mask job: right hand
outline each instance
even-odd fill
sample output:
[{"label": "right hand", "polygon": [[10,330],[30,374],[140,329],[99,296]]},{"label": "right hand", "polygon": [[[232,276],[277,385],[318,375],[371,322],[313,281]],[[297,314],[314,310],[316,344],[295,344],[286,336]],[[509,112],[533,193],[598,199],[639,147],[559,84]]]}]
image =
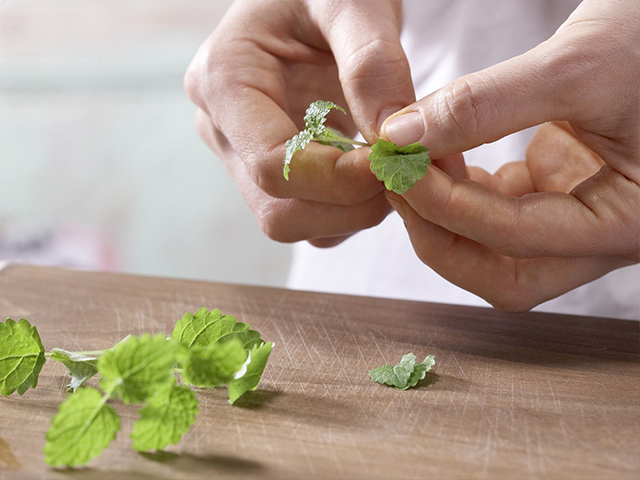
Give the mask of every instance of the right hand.
[{"label": "right hand", "polygon": [[338,149],[313,143],[295,157],[289,182],[283,178],[284,143],[302,128],[305,109],[314,100],[329,100],[349,109],[350,117],[333,112],[326,123],[351,137],[360,131],[369,143],[375,143],[381,123],[390,114],[415,101],[408,63],[399,40],[401,17],[400,2],[391,0],[368,2],[353,0],[330,2],[323,0],[237,0],[218,27],[198,51],[185,76],[185,87],[191,99],[199,107],[196,118],[198,132],[211,149],[224,161],[264,232],[272,239],[284,242],[307,240],[319,247],[332,247],[352,234],[380,223],[391,210],[385,198],[382,185],[370,171],[368,158],[369,148],[360,148],[344,154]]}]

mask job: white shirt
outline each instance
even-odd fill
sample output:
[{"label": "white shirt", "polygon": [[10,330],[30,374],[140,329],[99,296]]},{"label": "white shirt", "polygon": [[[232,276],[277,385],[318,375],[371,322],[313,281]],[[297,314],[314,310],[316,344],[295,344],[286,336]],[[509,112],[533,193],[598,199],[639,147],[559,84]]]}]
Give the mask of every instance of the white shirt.
[{"label": "white shirt", "polygon": [[[402,43],[410,63],[417,98],[423,97],[462,75],[482,69],[523,53],[550,37],[580,2],[574,0],[405,0]],[[288,287],[299,289],[482,306],[490,306],[484,300],[444,280],[417,258],[401,219],[394,212],[379,226],[360,232],[336,247],[329,249],[318,249],[304,242],[295,245]],[[640,264],[614,271],[599,279],[538,306],[535,310],[563,313],[621,318],[640,320]],[[524,159],[525,148],[535,132],[531,129],[464,153],[467,164],[480,166],[493,173],[504,163]]]}]

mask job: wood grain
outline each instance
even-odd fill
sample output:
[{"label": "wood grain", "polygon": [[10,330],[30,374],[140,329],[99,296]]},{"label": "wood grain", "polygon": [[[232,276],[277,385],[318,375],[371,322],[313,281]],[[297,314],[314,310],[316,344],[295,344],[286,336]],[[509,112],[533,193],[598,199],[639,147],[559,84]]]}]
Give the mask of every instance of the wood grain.
[{"label": "wood grain", "polygon": [[[129,433],[136,409],[114,403],[123,416],[123,431],[102,457],[79,470],[52,470],[43,465],[41,451],[49,421],[66,395],[64,367],[46,363],[38,388],[18,397],[0,398],[0,478],[166,479],[235,478],[375,479],[382,478],[626,479],[637,478],[640,471],[640,324],[636,322],[534,313],[510,315],[487,309],[359,297],[342,296],[253,287],[15,266],[0,271],[0,317],[26,317],[38,327],[46,348],[97,349],[111,346],[127,334],[170,331],[181,314],[203,306],[217,307],[251,324],[276,345],[259,390],[230,407],[224,390],[200,392],[201,412],[196,425],[179,444],[162,453],[140,455],[130,450]],[[436,354],[435,372],[421,388],[402,392],[371,383],[367,370],[385,363],[396,363],[409,350],[419,357]]]}]

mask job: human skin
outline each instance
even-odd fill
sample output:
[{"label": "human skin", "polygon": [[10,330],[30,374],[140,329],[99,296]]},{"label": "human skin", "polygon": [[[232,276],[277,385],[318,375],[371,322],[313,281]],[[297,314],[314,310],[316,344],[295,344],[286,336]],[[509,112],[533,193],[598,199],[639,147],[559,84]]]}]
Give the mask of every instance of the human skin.
[{"label": "human skin", "polygon": [[[498,308],[509,311],[524,311],[614,270],[640,261],[640,3],[634,0],[623,1],[586,0],[551,38],[523,55],[459,79],[388,118],[382,128],[382,136],[402,144],[418,141],[428,146],[442,168],[434,168],[403,197],[387,192],[387,198],[405,221],[413,246],[420,259],[449,281],[480,296]],[[493,176],[474,168],[465,173],[461,152],[531,126],[557,120],[567,121],[543,126],[529,146],[525,161],[506,164]]]},{"label": "human skin", "polygon": [[[407,61],[399,41],[401,15],[399,1],[367,1],[239,0],[199,50],[184,79],[190,97],[198,106],[197,129],[208,145],[222,158],[265,233],[275,240],[289,242],[307,240],[321,248],[336,245],[355,232],[377,225],[390,211],[389,202],[403,217],[418,257],[442,276],[507,311],[523,311],[622,266],[640,261],[640,160],[639,152],[640,4],[635,0],[585,0],[553,37],[522,56],[457,80],[416,103]],[[435,160],[424,179],[402,197],[386,191],[369,171],[368,147],[345,153],[331,147],[313,144],[295,156],[295,173],[287,183],[281,175],[285,141],[299,131],[306,106],[319,98],[348,106],[350,117],[332,113],[328,124],[352,136],[359,130],[370,144],[375,142],[382,124],[381,135],[403,145],[416,140],[429,147]],[[567,121],[543,127],[530,145],[526,161],[508,164],[493,176],[477,168],[465,168],[461,152],[528,127],[554,121]],[[411,111],[418,127],[405,120]],[[382,125],[386,116],[408,105]]]}]

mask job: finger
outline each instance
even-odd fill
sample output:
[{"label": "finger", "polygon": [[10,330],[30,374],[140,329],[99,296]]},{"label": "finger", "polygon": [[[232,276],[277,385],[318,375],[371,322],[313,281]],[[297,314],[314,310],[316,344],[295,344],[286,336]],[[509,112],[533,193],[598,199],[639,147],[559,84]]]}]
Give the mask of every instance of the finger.
[{"label": "finger", "polygon": [[521,260],[503,256],[483,245],[458,235],[423,219],[403,198],[388,192],[387,196],[403,219],[415,251],[421,260],[444,278],[462,288],[478,295],[499,309],[514,312],[526,311],[541,303],[600,277],[612,270],[630,264],[622,260],[608,257],[558,258],[541,258]]},{"label": "finger", "polygon": [[328,237],[347,237],[361,230],[373,227],[381,222],[391,210],[382,192],[361,204],[353,206],[335,205],[297,199],[280,199],[269,196],[252,181],[244,163],[239,161],[230,143],[226,139],[213,125],[204,112],[200,110],[198,114],[197,127],[199,133],[207,145],[222,158],[227,168],[233,177],[243,197],[252,210],[265,234],[274,240],[288,243],[312,239],[326,239],[317,243],[329,243]]},{"label": "finger", "polygon": [[469,179],[469,172],[467,168],[462,153],[454,156],[448,157],[441,159],[433,159],[431,163],[455,180],[462,180]]},{"label": "finger", "polygon": [[316,13],[320,19],[319,26],[327,39],[338,65],[341,83],[351,112],[358,129],[369,143],[376,143],[381,122],[390,114],[415,101],[415,96],[408,61],[399,40],[402,14],[400,1],[388,1],[368,2],[348,1],[340,3],[338,15],[335,11],[338,2],[320,2],[322,11]]},{"label": "finger", "polygon": [[508,197],[480,183],[468,180],[457,182],[436,167],[432,167],[427,175],[403,196],[411,207],[425,219],[446,229],[480,243],[505,255],[523,258],[546,256],[570,257],[574,256],[617,255],[634,258],[639,256],[637,239],[640,234],[640,188],[636,184],[612,169],[607,167],[575,188],[570,194],[555,192],[536,193],[522,197]]},{"label": "finger", "polygon": [[507,196],[513,196],[520,197],[537,191],[533,183],[530,172],[525,161],[519,161],[505,164],[493,175],[480,167],[469,167],[469,178],[486,186],[497,192]]},{"label": "finger", "polygon": [[558,191],[568,193],[579,184],[597,173],[605,163],[593,152],[587,148],[575,135],[568,124],[564,122],[553,122],[541,126],[527,148],[527,168],[538,191]]},{"label": "finger", "polygon": [[[514,132],[552,120],[579,120],[588,116],[584,109],[576,109],[575,105],[601,104],[601,99],[596,94],[597,90],[592,81],[597,74],[593,58],[587,58],[593,49],[588,45],[582,45],[580,50],[575,46],[576,39],[558,35],[524,54],[478,72],[463,76],[387,119],[382,128],[381,136],[401,145],[417,142],[429,147],[436,158],[452,155],[499,139]],[[597,52],[593,55],[600,59],[601,54]]]}]

